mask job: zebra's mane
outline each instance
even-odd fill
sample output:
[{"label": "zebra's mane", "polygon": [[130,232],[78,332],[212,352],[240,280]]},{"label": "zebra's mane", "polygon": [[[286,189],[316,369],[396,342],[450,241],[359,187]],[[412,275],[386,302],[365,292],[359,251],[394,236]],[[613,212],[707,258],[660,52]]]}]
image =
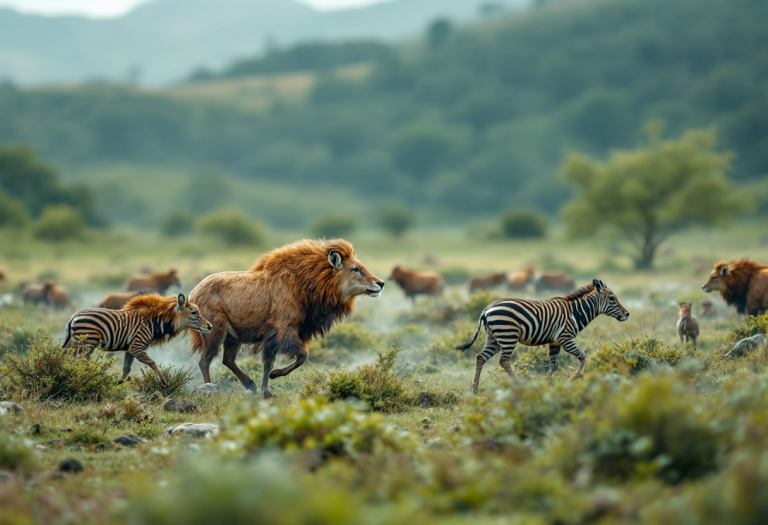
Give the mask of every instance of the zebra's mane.
[{"label": "zebra's mane", "polygon": [[580,288],[570,293],[562,298],[566,300],[571,301],[579,299],[583,297],[591,292],[595,289],[594,284],[590,284]]}]

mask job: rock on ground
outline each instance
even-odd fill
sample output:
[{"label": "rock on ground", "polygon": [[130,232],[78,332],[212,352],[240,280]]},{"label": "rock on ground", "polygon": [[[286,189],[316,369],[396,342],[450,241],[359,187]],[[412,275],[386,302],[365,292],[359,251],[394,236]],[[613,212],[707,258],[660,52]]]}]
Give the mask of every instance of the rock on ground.
[{"label": "rock on ground", "polygon": [[218,425],[210,423],[193,423],[189,422],[173,427],[167,428],[163,433],[168,437],[181,435],[199,438],[202,437],[211,437],[220,434],[220,428]]},{"label": "rock on ground", "polygon": [[743,356],[747,353],[754,350],[760,346],[766,344],[768,341],[768,337],[764,334],[757,334],[757,335],[747,338],[742,339],[733,346],[730,351],[723,356],[723,359],[729,359]]},{"label": "rock on ground", "polygon": [[143,443],[147,443],[147,441],[135,435],[130,434],[128,435],[120,435],[113,439],[113,442],[120,445],[132,447]]},{"label": "rock on ground", "polygon": [[168,412],[189,413],[194,413],[198,412],[199,408],[197,404],[190,400],[183,400],[168,399],[163,405],[163,410]]},{"label": "rock on ground", "polygon": [[61,461],[59,465],[59,471],[63,472],[78,473],[84,471],[84,466],[82,462],[74,458],[69,458]]},{"label": "rock on ground", "polygon": [[7,413],[13,413],[13,414],[25,412],[24,408],[18,404],[14,402],[6,401],[2,401],[0,404],[0,414]]},{"label": "rock on ground", "polygon": [[217,384],[211,383],[205,383],[207,384],[200,385],[194,388],[190,393],[209,396],[216,393],[220,393],[220,390]]}]

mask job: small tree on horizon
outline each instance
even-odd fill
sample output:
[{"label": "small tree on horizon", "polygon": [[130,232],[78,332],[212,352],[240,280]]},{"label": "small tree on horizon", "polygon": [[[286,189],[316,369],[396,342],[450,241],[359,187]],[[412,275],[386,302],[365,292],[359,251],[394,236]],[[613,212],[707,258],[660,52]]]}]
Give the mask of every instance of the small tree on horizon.
[{"label": "small tree on horizon", "polygon": [[673,234],[694,225],[713,225],[732,220],[749,208],[750,200],[734,188],[724,175],[730,167],[732,154],[716,151],[716,134],[714,129],[698,129],[685,132],[679,139],[664,141],[660,138],[662,126],[657,122],[646,125],[647,145],[632,151],[618,151],[611,153],[607,161],[602,162],[581,154],[572,154],[567,157],[561,172],[561,178],[575,186],[577,195],[563,208],[563,215],[572,236],[586,236],[609,226],[621,232],[636,248],[635,266],[639,269],[651,268],[659,245]]},{"label": "small tree on horizon", "polygon": [[409,209],[401,205],[397,205],[386,208],[379,216],[377,222],[380,227],[396,238],[402,237],[407,231],[412,228],[415,222],[415,216]]}]

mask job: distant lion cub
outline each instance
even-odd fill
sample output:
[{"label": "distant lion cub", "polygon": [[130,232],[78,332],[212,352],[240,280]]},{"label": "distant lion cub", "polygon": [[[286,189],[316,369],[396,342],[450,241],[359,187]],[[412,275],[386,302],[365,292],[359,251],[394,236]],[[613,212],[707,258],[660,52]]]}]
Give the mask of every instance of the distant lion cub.
[{"label": "distant lion cub", "polygon": [[691,311],[692,307],[692,303],[679,303],[679,318],[677,324],[677,329],[680,339],[681,345],[691,340],[695,346],[699,334],[699,326],[697,320],[693,316]]}]

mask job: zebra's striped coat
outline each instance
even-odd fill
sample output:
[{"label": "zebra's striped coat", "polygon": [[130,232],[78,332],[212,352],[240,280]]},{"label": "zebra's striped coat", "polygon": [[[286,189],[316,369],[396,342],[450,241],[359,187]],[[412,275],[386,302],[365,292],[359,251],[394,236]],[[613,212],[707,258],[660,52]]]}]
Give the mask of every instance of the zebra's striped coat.
[{"label": "zebra's striped coat", "polygon": [[63,348],[76,348],[78,353],[85,351],[89,352],[98,347],[105,351],[125,351],[123,370],[123,380],[129,375],[134,358],[152,368],[161,384],[165,386],[167,382],[157,365],[146,353],[146,349],[151,345],[164,343],[175,337],[183,331],[189,329],[205,333],[209,332],[212,327],[199,313],[198,307],[185,299],[184,295],[165,298],[157,294],[150,294],[133,298],[123,310],[91,309],[80,310],[71,316],[66,326],[66,334]]},{"label": "zebra's striped coat", "polygon": [[557,359],[561,348],[579,359],[578,369],[573,379],[581,378],[586,356],[575,343],[575,336],[600,314],[606,314],[620,321],[626,320],[630,314],[619,302],[614,293],[596,278],[592,284],[563,297],[556,297],[546,300],[500,299],[488,305],[481,314],[476,332],[472,341],[454,348],[464,351],[473,345],[484,323],[486,332],[486,344],[484,349],[476,355],[476,370],[471,389],[477,391],[481,371],[485,363],[497,353],[501,352],[499,363],[510,376],[514,376],[510,363],[511,357],[517,344],[522,343],[529,346],[549,345],[550,374],[557,369]]}]

